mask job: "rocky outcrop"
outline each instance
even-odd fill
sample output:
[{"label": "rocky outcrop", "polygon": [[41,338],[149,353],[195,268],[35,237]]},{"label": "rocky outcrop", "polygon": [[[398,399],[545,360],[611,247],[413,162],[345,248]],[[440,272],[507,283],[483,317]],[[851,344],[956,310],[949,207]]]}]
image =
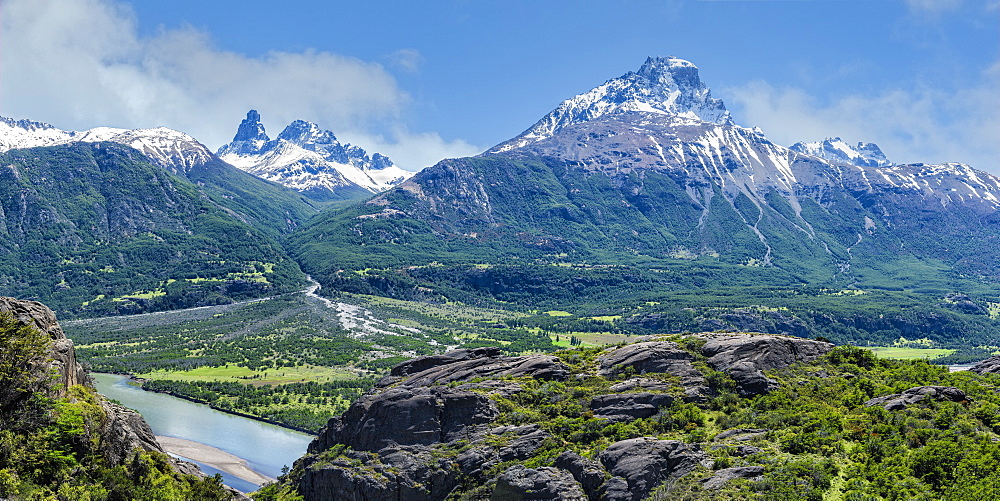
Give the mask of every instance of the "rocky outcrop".
[{"label": "rocky outcrop", "polygon": [[725,369],[738,362],[751,362],[760,370],[781,369],[797,362],[810,361],[830,351],[834,345],[828,342],[793,337],[757,334],[732,334],[708,333],[697,335],[707,340],[700,351],[708,358],[708,363],[716,369]]},{"label": "rocky outcrop", "polygon": [[609,478],[609,474],[597,463],[571,451],[565,451],[556,458],[553,464],[556,468],[561,468],[569,472],[582,487],[590,500],[595,500],[599,499],[599,491],[601,487]]},{"label": "rocky outcrop", "polygon": [[833,348],[833,344],[827,342],[783,336],[752,334],[732,334],[708,333],[698,335],[706,340],[701,350],[711,368],[725,372],[734,379],[737,385],[737,390],[741,396],[751,396],[766,393],[776,388],[777,382],[766,377],[762,371],[784,368],[795,363],[811,361],[828,352]]},{"label": "rocky outcrop", "polygon": [[[613,443],[600,456],[600,461],[613,477],[602,499],[628,501],[638,501],[646,498],[652,490],[666,481],[683,476],[703,464],[709,464],[709,457],[697,447],[674,440],[659,440],[648,437],[642,437]],[[616,478],[622,478],[627,486],[627,490],[622,493],[620,481],[611,482]]]},{"label": "rocky outcrop", "polygon": [[22,324],[32,326],[49,337],[52,341],[49,353],[51,359],[50,366],[58,372],[58,378],[56,382],[56,390],[61,394],[65,394],[65,390],[71,386],[79,384],[84,384],[87,380],[86,372],[77,361],[72,341],[66,337],[55,316],[51,309],[39,302],[18,299],[7,297],[0,297],[0,313],[5,313],[11,316]]},{"label": "rocky outcrop", "polygon": [[[590,459],[570,450],[570,442],[585,443],[589,436],[610,436],[618,426],[649,418],[644,426],[654,426],[658,416],[667,416],[676,401],[699,402],[713,394],[699,367],[712,366],[735,378],[742,395],[770,392],[777,384],[762,373],[820,356],[833,346],[828,343],[765,335],[703,334],[681,343],[654,339],[606,350],[592,359],[574,358],[573,369],[551,355],[504,356],[498,348],[465,349],[413,359],[395,366],[373,391],[354,402],[344,414],[331,420],[295,466],[295,485],[306,501],[325,499],[362,500],[441,500],[474,490],[478,499],[504,500],[551,499],[636,501],[647,498],[656,488],[713,463],[700,444],[644,437],[617,441]],[[759,429],[736,429],[720,433],[709,447],[726,449],[730,458],[748,458],[761,451],[744,443],[768,433]],[[737,465],[706,479],[706,488],[716,488],[733,479],[759,476],[759,469]],[[540,426],[538,420],[559,416]]]},{"label": "rocky outcrop", "polygon": [[714,475],[708,479],[702,484],[702,488],[706,490],[716,490],[722,488],[724,484],[732,480],[743,478],[754,479],[762,476],[764,472],[764,466],[747,466],[743,467],[737,467],[727,468],[716,471]]},{"label": "rocky outcrop", "polygon": [[655,416],[661,407],[669,407],[674,400],[672,396],[668,394],[640,393],[629,393],[627,394],[610,394],[593,397],[590,404],[590,408],[594,413],[595,417],[607,419],[611,421],[628,421],[636,419],[647,418]]},{"label": "rocky outcrop", "polygon": [[305,494],[307,499],[328,500],[420,500],[443,499],[455,488],[458,479],[447,460],[433,455],[429,449],[421,447],[400,447],[387,449],[378,454],[364,451],[345,450],[338,458],[321,458],[322,463],[308,470],[299,482],[298,489]]},{"label": "rocky outcrop", "polygon": [[864,403],[865,406],[881,406],[888,410],[900,410],[904,409],[908,406],[930,400],[943,401],[962,402],[971,400],[963,391],[955,387],[935,386],[921,386],[908,389],[900,394],[891,394],[871,399]]},{"label": "rocky outcrop", "polygon": [[310,445],[310,452],[322,451],[336,444],[343,444],[358,450],[377,451],[387,447],[403,445],[428,445],[467,438],[476,432],[477,426],[488,423],[499,414],[495,404],[484,396],[468,391],[442,387],[396,387],[363,398],[352,405],[344,414],[333,419],[320,433],[319,438]]},{"label": "rocky outcrop", "polygon": [[588,499],[581,486],[568,471],[556,468],[544,467],[534,469],[519,465],[514,465],[501,474],[490,497],[490,501],[556,500],[565,501],[584,501]]},{"label": "rocky outcrop", "polygon": [[651,341],[632,344],[611,351],[598,358],[600,375],[607,377],[623,373],[643,374],[658,373],[668,374],[679,378],[688,398],[696,400],[701,399],[710,394],[705,377],[693,366],[694,356],[671,341]]},{"label": "rocky outcrop", "polygon": [[996,355],[981,361],[970,368],[969,371],[980,374],[993,373],[1000,373],[1000,355]]},{"label": "rocky outcrop", "polygon": [[148,424],[138,412],[115,403],[102,400],[101,406],[105,413],[106,417],[100,428],[99,433],[102,438],[100,448],[103,455],[113,464],[120,464],[129,459],[135,450],[154,451],[163,452],[162,448],[156,440],[155,436]]},{"label": "rocky outcrop", "polygon": [[419,357],[395,366],[388,377],[379,382],[379,386],[385,386],[396,383],[409,386],[426,386],[487,377],[511,377],[530,376],[537,379],[552,380],[564,380],[568,373],[566,366],[555,357],[547,355],[533,355],[517,357],[501,356],[499,348],[487,347],[469,350],[464,349],[451,351],[442,355]]},{"label": "rocky outcrop", "polygon": [[[570,371],[556,357],[545,355],[515,357],[503,356],[498,348],[479,348],[470,350],[456,350],[440,355],[419,357],[395,366],[379,384],[380,390],[366,395],[355,402],[343,415],[333,418],[309,447],[310,455],[300,462],[309,466],[298,487],[310,499],[442,499],[456,484],[459,478],[478,478],[487,469],[502,462],[527,459],[551,436],[536,425],[514,426],[491,426],[500,413],[488,394],[509,396],[521,391],[519,383],[494,379],[475,383],[467,382],[484,378],[530,377],[542,380],[563,380]],[[501,497],[520,492],[534,492],[531,486],[540,479],[572,478],[569,473],[541,470],[511,472],[496,495]],[[350,450],[334,460],[323,459],[323,453],[334,446],[348,446]],[[378,475],[360,474],[349,467],[359,461]],[[471,445],[458,452],[459,444]]]}]

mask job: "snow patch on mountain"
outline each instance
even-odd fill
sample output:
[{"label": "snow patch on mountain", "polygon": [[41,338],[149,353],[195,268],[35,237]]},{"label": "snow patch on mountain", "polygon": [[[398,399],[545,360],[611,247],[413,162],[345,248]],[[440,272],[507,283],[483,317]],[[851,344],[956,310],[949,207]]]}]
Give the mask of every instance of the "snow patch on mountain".
[{"label": "snow patch on mountain", "polygon": [[363,148],[345,143],[340,143],[331,131],[321,129],[314,123],[302,120],[293,121],[273,140],[266,133],[257,111],[251,109],[240,125],[232,142],[221,147],[217,152],[218,156],[236,167],[262,178],[287,186],[307,194],[333,196],[339,192],[362,190],[373,193],[384,191],[410,177],[415,173],[396,167],[389,158],[379,153],[368,154]]},{"label": "snow patch on mountain", "polygon": [[873,167],[885,167],[893,165],[886,157],[879,147],[873,143],[859,142],[853,146],[845,142],[839,136],[815,142],[797,142],[788,149],[801,153],[825,159],[833,163],[851,165]]},{"label": "snow patch on mountain", "polygon": [[203,164],[211,159],[212,155],[210,150],[190,135],[171,129],[163,127],[130,130],[121,128],[99,127],[83,131],[66,131],[45,123],[0,117],[0,152],[18,148],[44,147],[79,142],[95,142],[110,141],[127,145],[142,152],[154,163],[166,169],[176,173],[186,172],[196,165]]},{"label": "snow patch on mountain", "polygon": [[719,124],[733,124],[732,119],[722,100],[711,97],[710,91],[699,78],[697,66],[688,61],[674,57],[649,57],[637,72],[630,72],[618,78],[612,79],[589,91],[562,102],[558,107],[516,138],[494,147],[485,153],[499,153],[521,147],[551,136],[568,126],[588,121],[611,114],[626,112],[645,112],[676,116],[695,123],[701,121]]}]

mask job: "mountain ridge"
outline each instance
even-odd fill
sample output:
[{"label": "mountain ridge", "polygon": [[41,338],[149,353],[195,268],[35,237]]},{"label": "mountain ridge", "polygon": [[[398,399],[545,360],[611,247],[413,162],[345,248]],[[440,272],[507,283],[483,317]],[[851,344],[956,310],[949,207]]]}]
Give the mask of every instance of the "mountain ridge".
[{"label": "mountain ridge", "polygon": [[[595,308],[610,301],[631,312],[626,297],[641,302],[672,302],[679,289],[690,288],[709,294],[723,287],[740,287],[771,299],[813,288],[898,291],[900,304],[910,303],[904,293],[931,294],[935,302],[954,292],[996,297],[1000,278],[999,178],[962,164],[865,166],[832,161],[774,144],[758,129],[739,126],[720,113],[711,122],[690,114],[615,108],[617,96],[601,91],[612,100],[597,107],[600,116],[577,121],[563,104],[535,125],[560,124],[552,134],[527,132],[476,157],[445,160],[360,205],[321,214],[289,240],[303,269],[330,289],[417,299],[491,301],[558,310]],[[708,99],[708,88],[692,79],[685,87]],[[631,76],[626,82],[659,85],[659,81]],[[661,95],[660,90],[650,89],[630,95]]]},{"label": "mountain ridge", "polygon": [[364,149],[353,145],[340,143],[331,131],[321,129],[314,123],[302,120],[292,121],[273,141],[266,133],[257,110],[250,110],[240,125],[232,142],[219,148],[217,155],[234,166],[265,179],[290,187],[312,198],[323,201],[358,198],[385,190],[409,177],[412,173],[395,166],[389,158],[379,153],[368,154]]}]

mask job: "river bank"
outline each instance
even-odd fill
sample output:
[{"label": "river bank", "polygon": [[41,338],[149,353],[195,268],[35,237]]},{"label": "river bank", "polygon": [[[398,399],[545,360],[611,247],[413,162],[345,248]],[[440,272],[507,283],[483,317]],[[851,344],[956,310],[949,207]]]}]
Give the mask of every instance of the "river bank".
[{"label": "river bank", "polygon": [[207,406],[217,411],[270,424],[291,430],[315,436],[318,434],[317,431],[291,425],[274,420],[234,410],[219,407],[210,402],[171,391],[144,388],[144,383],[148,380],[129,374],[115,374],[129,379],[129,381],[137,383],[136,387],[148,392],[167,395],[194,403]]},{"label": "river bank", "polygon": [[267,482],[275,482],[275,478],[260,474],[249,467],[246,460],[217,448],[198,442],[172,437],[156,436],[157,440],[166,452],[194,462],[204,464],[256,485],[261,485]]},{"label": "river bank", "polygon": [[[166,443],[162,443],[168,452],[190,460],[199,465],[206,474],[221,473],[225,484],[243,492],[255,491],[262,483],[281,475],[283,470],[304,454],[313,436],[257,420],[220,411],[203,404],[161,393],[150,392],[129,384],[129,379],[122,375],[94,373],[94,379],[99,392],[141,413],[158,438],[167,437]],[[169,440],[178,439],[185,442]]]}]

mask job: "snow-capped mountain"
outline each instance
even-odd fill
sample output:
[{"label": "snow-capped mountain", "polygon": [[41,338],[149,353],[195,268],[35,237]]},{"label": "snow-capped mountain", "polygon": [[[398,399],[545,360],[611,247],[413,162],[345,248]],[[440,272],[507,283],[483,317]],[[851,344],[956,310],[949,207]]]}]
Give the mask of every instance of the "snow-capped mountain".
[{"label": "snow-capped mountain", "polygon": [[798,142],[789,147],[793,151],[825,159],[833,163],[872,167],[886,167],[892,165],[878,146],[874,143],[858,142],[856,146],[851,146],[838,137],[815,142]]},{"label": "snow-capped mountain", "polygon": [[596,119],[603,116],[623,112],[640,111],[720,124],[732,124],[731,116],[720,99],[713,98],[708,87],[700,80],[697,67],[689,61],[672,57],[648,58],[639,70],[608,81],[589,91],[566,100],[522,134],[487,151],[487,153],[497,153],[517,148],[548,137],[568,126]]},{"label": "snow-capped mountain", "polygon": [[118,128],[100,127],[82,131],[66,131],[45,123],[26,120],[16,120],[0,117],[0,152],[21,148],[52,146],[77,142],[92,142],[111,141],[127,145],[141,151],[154,163],[174,173],[185,173],[195,166],[208,162],[212,157],[212,151],[188,134],[164,127],[131,130]]},{"label": "snow-capped mountain", "polygon": [[298,120],[291,123],[273,140],[269,138],[256,110],[250,110],[240,125],[232,142],[221,147],[217,153],[221,159],[256,176],[287,186],[316,199],[341,199],[383,191],[409,178],[413,173],[395,166],[389,158],[379,153],[368,154],[364,149],[347,143],[340,143],[332,132],[322,130],[314,123]]},{"label": "snow-capped mountain", "polygon": [[1000,179],[962,164],[922,165],[893,165],[876,144],[860,142],[853,147],[839,138],[810,143],[800,142],[788,148],[770,142],[759,128],[736,126],[721,100],[711,97],[709,88],[699,79],[696,66],[685,60],[673,58],[648,58],[639,70],[611,80],[583,94],[568,99],[519,136],[491,148],[483,156],[498,154],[525,155],[560,158],[583,165],[587,170],[602,171],[612,176],[632,172],[660,171],[687,179],[685,189],[694,202],[708,204],[712,193],[702,193],[699,186],[716,185],[733,200],[743,194],[757,205],[766,205],[769,191],[783,194],[797,212],[803,194],[836,187],[858,191],[911,190],[945,205],[977,202],[985,212],[1000,207]]},{"label": "snow-capped mountain", "polygon": [[[435,234],[481,244],[493,254],[500,245],[515,254],[538,251],[589,259],[591,248],[659,258],[693,259],[712,255],[731,263],[784,267],[789,270],[850,281],[884,274],[883,266],[909,251],[914,257],[952,262],[961,273],[1000,275],[996,242],[1000,242],[1000,178],[961,164],[891,165],[876,145],[863,143],[853,148],[838,139],[792,150],[769,141],[760,129],[735,125],[720,100],[712,98],[691,64],[675,58],[647,60],[641,69],[568,100],[522,134],[474,158],[445,160],[367,203],[372,212],[355,217],[343,231],[371,240],[408,232],[406,219],[417,219],[433,228]],[[375,224],[366,236],[361,220],[404,221],[398,230]],[[311,238],[329,238],[338,222],[333,222]]]}]

